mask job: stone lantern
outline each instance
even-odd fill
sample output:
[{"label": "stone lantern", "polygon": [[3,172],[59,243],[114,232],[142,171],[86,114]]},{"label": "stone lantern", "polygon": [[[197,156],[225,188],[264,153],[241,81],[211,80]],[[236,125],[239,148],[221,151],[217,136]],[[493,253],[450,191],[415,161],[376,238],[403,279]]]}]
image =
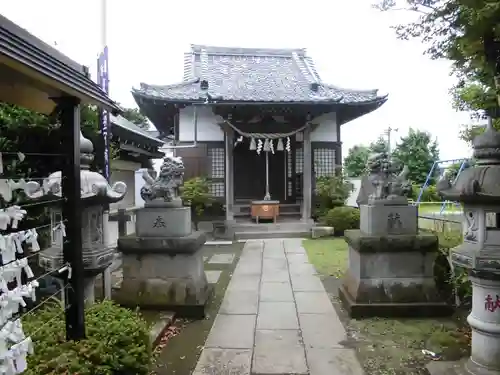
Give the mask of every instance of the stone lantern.
[{"label": "stone lantern", "polygon": [[452,250],[451,259],[454,265],[468,269],[473,290],[472,301],[472,311],[467,320],[472,329],[472,340],[471,357],[465,365],[468,374],[500,374],[500,305],[500,133],[493,129],[490,123],[484,133],[475,137],[473,143],[475,166],[464,170],[453,185],[447,180],[440,181],[437,187],[438,191],[444,198],[455,201],[460,201],[463,205],[463,243]]},{"label": "stone lantern", "polygon": [[[81,196],[83,209],[82,214],[82,240],[83,260],[85,275],[85,296],[87,303],[94,303],[94,292],[95,278],[114,262],[115,245],[111,247],[107,234],[108,217],[103,208],[108,204],[120,201],[125,196],[127,188],[125,182],[117,182],[111,187],[103,175],[89,170],[90,165],[94,158],[92,142],[85,138],[80,132]],[[39,254],[39,265],[51,272],[59,269],[64,266],[63,251],[63,244],[65,233],[65,226],[61,208],[51,208],[51,247]],[[61,171],[53,172],[45,181],[46,187],[52,194],[62,197],[61,180]]]}]

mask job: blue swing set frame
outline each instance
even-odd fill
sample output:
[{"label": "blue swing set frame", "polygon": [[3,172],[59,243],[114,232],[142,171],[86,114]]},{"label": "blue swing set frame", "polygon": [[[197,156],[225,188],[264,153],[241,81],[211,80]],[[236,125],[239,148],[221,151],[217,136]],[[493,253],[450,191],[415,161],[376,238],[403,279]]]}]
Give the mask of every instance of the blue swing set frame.
[{"label": "blue swing set frame", "polygon": [[[460,174],[465,168],[470,159],[464,158],[459,159],[439,160],[434,162],[428,174],[424,183],[421,188],[417,199],[415,203],[417,205],[419,205],[424,191],[428,186],[435,171],[440,168],[440,164],[456,164],[460,163],[460,167],[456,176],[453,182],[454,183],[456,182]],[[447,200],[442,202],[442,207],[441,205],[440,213],[444,212],[448,203],[452,203]],[[457,205],[460,204],[457,202],[453,202]]]}]

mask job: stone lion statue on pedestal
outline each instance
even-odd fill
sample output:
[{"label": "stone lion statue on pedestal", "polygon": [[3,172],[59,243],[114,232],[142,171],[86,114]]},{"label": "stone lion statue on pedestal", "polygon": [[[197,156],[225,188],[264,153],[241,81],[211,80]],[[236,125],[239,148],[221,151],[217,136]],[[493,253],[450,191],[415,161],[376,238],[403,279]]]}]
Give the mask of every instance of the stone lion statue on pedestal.
[{"label": "stone lion statue on pedestal", "polygon": [[167,156],[163,160],[158,177],[154,180],[146,169],[143,173],[143,178],[146,184],[141,189],[140,194],[142,198],[147,202],[155,200],[161,200],[165,202],[171,202],[178,198],[179,198],[179,187],[183,185],[184,165],[182,159],[179,157]]}]

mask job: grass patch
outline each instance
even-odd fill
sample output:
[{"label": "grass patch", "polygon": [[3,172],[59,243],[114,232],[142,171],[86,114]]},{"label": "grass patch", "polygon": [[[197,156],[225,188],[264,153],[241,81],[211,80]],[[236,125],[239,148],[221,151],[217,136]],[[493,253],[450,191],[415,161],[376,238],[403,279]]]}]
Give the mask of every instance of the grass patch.
[{"label": "grass patch", "polygon": [[[439,213],[441,210],[442,206],[442,202],[422,202],[418,204],[419,213],[423,214],[428,213]],[[462,208],[453,203],[446,203],[445,209],[444,212],[449,213],[460,213],[462,212]]]},{"label": "grass patch", "polygon": [[362,320],[350,320],[348,329],[355,338],[358,355],[367,374],[374,375],[392,375],[401,374],[422,375],[426,374],[425,365],[430,360],[422,353],[422,349],[430,350],[440,355],[442,360],[457,360],[469,354],[469,338],[452,320],[436,319],[406,319],[402,320],[377,318]]},{"label": "grass patch", "polygon": [[375,318],[360,320],[350,319],[340,305],[336,295],[341,282],[340,279],[348,265],[348,247],[343,238],[321,238],[323,239],[304,240],[303,245],[307,252],[310,261],[321,275],[325,288],[348,332],[348,340],[345,346],[354,348],[366,374],[375,375],[428,375],[425,365],[431,360],[422,353],[422,349],[430,350],[440,355],[443,360],[457,360],[468,355],[470,350],[470,331],[466,324],[457,324],[456,319],[397,319]]},{"label": "grass patch", "polygon": [[319,239],[308,239],[303,241],[303,245],[306,250],[310,261],[314,266],[318,272],[325,276],[333,276],[339,279],[347,269],[348,261],[348,246],[343,238],[321,238]]}]

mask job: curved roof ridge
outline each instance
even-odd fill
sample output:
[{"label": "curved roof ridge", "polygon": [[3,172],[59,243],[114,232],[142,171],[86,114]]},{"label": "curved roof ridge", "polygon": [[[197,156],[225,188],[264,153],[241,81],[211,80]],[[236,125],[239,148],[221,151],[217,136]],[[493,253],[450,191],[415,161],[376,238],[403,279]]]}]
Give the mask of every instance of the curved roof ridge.
[{"label": "curved roof ridge", "polygon": [[140,88],[137,88],[139,89],[133,87],[132,89],[137,91],[141,91],[149,89],[157,90],[161,90],[165,89],[182,87],[196,83],[200,81],[200,77],[196,77],[185,81],[172,84],[157,85],[153,84],[149,84],[142,82],[140,84]]},{"label": "curved roof ridge", "polygon": [[194,53],[200,53],[204,49],[209,54],[228,54],[235,55],[258,56],[292,56],[292,53],[297,53],[298,56],[303,57],[306,55],[306,48],[265,48],[243,47],[229,47],[217,46],[205,45],[191,44],[191,51]]},{"label": "curved roof ridge", "polygon": [[377,95],[377,94],[379,90],[377,89],[364,89],[366,90],[360,89],[355,89],[342,87],[332,84],[326,83],[322,81],[319,84],[325,87],[351,93],[370,94]]}]

